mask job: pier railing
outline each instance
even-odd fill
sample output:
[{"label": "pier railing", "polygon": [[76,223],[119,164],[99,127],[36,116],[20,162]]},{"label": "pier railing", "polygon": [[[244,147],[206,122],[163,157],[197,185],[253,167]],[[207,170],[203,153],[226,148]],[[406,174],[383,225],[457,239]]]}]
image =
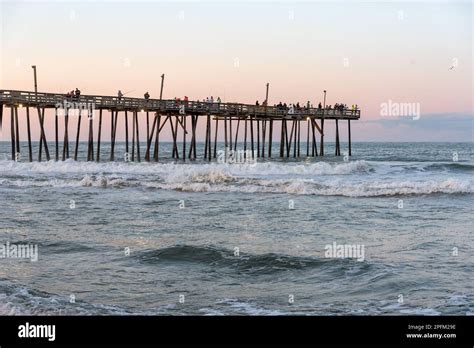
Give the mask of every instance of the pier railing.
[{"label": "pier railing", "polygon": [[251,116],[256,118],[297,119],[307,118],[346,119],[360,119],[360,110],[351,108],[342,110],[300,107],[300,108],[293,107],[261,106],[238,103],[230,103],[198,101],[147,99],[141,98],[105,96],[90,95],[70,96],[63,94],[10,90],[0,90],[0,103],[6,106],[29,106],[45,108],[74,108],[75,103],[92,105],[95,109],[122,110],[134,111],[139,110],[169,114],[213,115],[217,117],[229,116],[235,118],[244,118]]}]

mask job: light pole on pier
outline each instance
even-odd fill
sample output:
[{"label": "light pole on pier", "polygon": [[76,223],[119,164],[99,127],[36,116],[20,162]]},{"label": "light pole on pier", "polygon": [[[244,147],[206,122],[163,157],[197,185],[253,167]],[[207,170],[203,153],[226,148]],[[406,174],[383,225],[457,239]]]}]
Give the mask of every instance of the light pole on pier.
[{"label": "light pole on pier", "polygon": [[268,105],[268,101],[269,87],[269,83],[267,83],[266,86],[266,94],[265,103],[266,107]]},{"label": "light pole on pier", "polygon": [[162,74],[161,77],[162,80],[161,81],[160,97],[160,100],[162,100],[162,95],[163,91],[164,81],[165,74]]},{"label": "light pole on pier", "polygon": [[34,72],[34,81],[35,95],[37,99],[37,76],[36,65],[32,65],[32,68]]}]

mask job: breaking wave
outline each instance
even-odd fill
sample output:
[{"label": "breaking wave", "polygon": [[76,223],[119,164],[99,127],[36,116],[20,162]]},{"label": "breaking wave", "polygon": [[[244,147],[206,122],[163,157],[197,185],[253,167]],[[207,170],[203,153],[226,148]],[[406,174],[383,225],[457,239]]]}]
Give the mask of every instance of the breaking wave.
[{"label": "breaking wave", "polygon": [[375,266],[368,263],[359,263],[358,261],[350,259],[336,259],[296,256],[272,253],[258,254],[249,254],[241,253],[236,257],[233,250],[221,249],[211,246],[174,245],[170,247],[154,250],[149,250],[141,251],[136,257],[139,261],[148,264],[162,264],[169,263],[175,265],[180,262],[198,264],[221,270],[227,268],[234,274],[260,275],[265,274],[271,274],[284,271],[307,270],[318,268],[323,268],[337,272],[344,272],[355,267],[359,270],[362,266],[363,271],[368,271]]},{"label": "breaking wave", "polygon": [[[473,180],[468,174],[474,167],[469,163],[397,163],[358,161],[339,163],[318,162],[314,163],[297,163],[263,162],[256,165],[237,165],[210,163],[181,164],[173,163],[80,163],[69,160],[64,162],[20,163],[3,161],[0,167],[0,185],[18,187],[77,187],[110,188],[139,187],[146,189],[159,189],[192,192],[266,193],[277,193],[303,195],[366,197],[406,195],[453,194],[474,194]],[[445,170],[457,171],[461,173],[448,172],[447,176]],[[440,171],[446,174],[440,176]]]},{"label": "breaking wave", "polygon": [[233,192],[256,193],[279,193],[303,195],[337,196],[356,197],[367,197],[409,195],[448,194],[469,194],[474,193],[474,188],[471,181],[466,180],[451,179],[421,182],[419,181],[399,181],[389,182],[379,181],[356,183],[346,183],[336,182],[319,184],[312,180],[244,180],[238,185],[213,185],[209,183],[144,183],[145,186],[166,189],[194,192]]}]

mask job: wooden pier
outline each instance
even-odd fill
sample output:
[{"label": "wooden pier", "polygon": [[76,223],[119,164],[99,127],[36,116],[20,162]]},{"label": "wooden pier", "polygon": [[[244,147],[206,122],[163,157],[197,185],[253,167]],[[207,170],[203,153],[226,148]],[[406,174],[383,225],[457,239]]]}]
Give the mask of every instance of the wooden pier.
[{"label": "wooden pier", "polygon": [[[0,90],[0,128],[1,130],[4,109],[10,109],[11,125],[11,160],[20,160],[20,141],[18,109],[26,108],[26,119],[29,162],[33,161],[31,130],[31,116],[39,123],[40,131],[38,161],[43,160],[43,150],[46,159],[64,160],[71,157],[77,160],[81,125],[85,119],[88,128],[87,161],[102,161],[106,154],[101,153],[101,139],[103,135],[103,124],[107,115],[110,123],[110,152],[106,157],[111,161],[115,161],[115,147],[118,123],[123,122],[125,133],[125,160],[141,162],[142,158],[146,161],[159,161],[160,133],[168,122],[171,131],[173,147],[172,158],[184,160],[197,158],[197,123],[205,123],[204,158],[210,161],[217,156],[218,132],[223,132],[225,149],[238,150],[239,131],[244,133],[243,150],[249,150],[259,158],[274,157],[272,144],[277,136],[279,143],[277,154],[280,158],[318,156],[324,156],[325,121],[335,121],[335,155],[340,157],[339,121],[348,121],[348,155],[352,155],[350,121],[360,119],[360,110],[349,109],[341,110],[318,108],[284,108],[276,106],[260,106],[248,104],[137,98],[87,95],[72,97],[62,94],[7,90]],[[54,154],[49,153],[51,149],[45,134],[45,110],[55,110],[54,119],[55,131]],[[306,151],[301,149],[301,130],[302,124],[307,127]],[[146,134],[142,135],[144,150],[140,141],[139,122],[146,122]],[[280,134],[274,134],[273,129],[276,122],[280,122]],[[64,122],[64,131],[60,138],[58,129],[59,122]],[[94,131],[93,118],[98,116],[98,130]],[[131,121],[131,153],[129,139],[129,117]],[[70,135],[75,140],[73,148],[69,149]],[[71,116],[71,110],[80,110],[76,118]],[[75,133],[70,134],[72,122]],[[316,140],[319,133],[319,152]]]}]

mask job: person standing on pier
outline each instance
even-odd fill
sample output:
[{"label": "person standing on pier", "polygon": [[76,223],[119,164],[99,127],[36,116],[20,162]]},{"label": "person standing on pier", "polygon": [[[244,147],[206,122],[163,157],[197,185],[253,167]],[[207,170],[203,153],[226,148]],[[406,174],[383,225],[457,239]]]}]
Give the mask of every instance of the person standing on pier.
[{"label": "person standing on pier", "polygon": [[78,98],[79,98],[81,93],[79,89],[77,87],[75,90],[75,97]]},{"label": "person standing on pier", "polygon": [[118,99],[120,102],[123,96],[123,92],[122,94],[121,90],[118,90]]},{"label": "person standing on pier", "polygon": [[148,90],[144,95],[145,100],[148,101],[150,97],[150,93],[149,95]]}]

